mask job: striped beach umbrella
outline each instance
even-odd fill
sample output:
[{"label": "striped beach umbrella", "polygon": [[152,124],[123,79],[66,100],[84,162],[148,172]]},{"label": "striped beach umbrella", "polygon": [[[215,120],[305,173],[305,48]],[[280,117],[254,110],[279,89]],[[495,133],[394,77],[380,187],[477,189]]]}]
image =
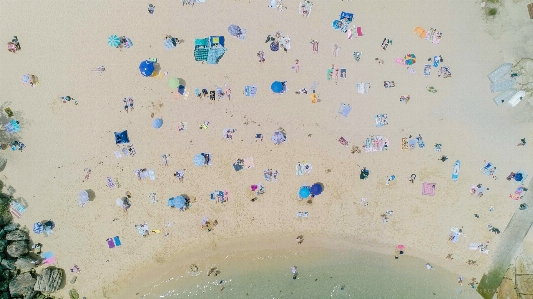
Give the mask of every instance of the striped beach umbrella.
[{"label": "striped beach umbrella", "polygon": [[120,44],[120,38],[116,35],[110,35],[108,39],[108,45],[112,47],[118,47]]}]

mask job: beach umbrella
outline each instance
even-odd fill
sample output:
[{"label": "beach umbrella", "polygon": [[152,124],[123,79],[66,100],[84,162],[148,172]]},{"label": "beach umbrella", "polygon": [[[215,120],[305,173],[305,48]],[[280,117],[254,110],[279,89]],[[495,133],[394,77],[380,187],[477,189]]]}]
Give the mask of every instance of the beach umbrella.
[{"label": "beach umbrella", "polygon": [[229,26],[228,29],[229,34],[233,36],[236,36],[241,34],[241,28],[238,26],[234,24],[233,24]]},{"label": "beach umbrella", "polygon": [[42,232],[44,228],[42,223],[40,222],[36,222],[35,224],[34,222],[33,229],[34,233],[38,234],[42,233]]},{"label": "beach umbrella", "polygon": [[404,57],[405,61],[406,66],[407,65],[411,65],[415,63],[416,61],[416,56],[413,54],[408,54]]},{"label": "beach umbrella", "polygon": [[86,204],[89,200],[89,195],[87,191],[83,190],[78,193],[78,200],[80,204]]},{"label": "beach umbrella", "polygon": [[182,209],[185,207],[186,201],[184,197],[182,196],[175,196],[177,197],[170,198],[168,201],[168,205],[175,208]]},{"label": "beach umbrella", "polygon": [[179,87],[184,85],[182,81],[178,78],[170,78],[168,82],[170,88],[174,89],[179,88]]},{"label": "beach umbrella", "polygon": [[522,181],[523,177],[523,174],[521,173],[516,173],[514,177],[515,181]]},{"label": "beach umbrella", "polygon": [[308,186],[302,186],[299,191],[299,194],[300,198],[304,199],[309,197],[311,194],[311,192]]},{"label": "beach umbrella", "polygon": [[108,45],[113,47],[117,47],[121,44],[120,39],[117,35],[111,35],[108,39]]},{"label": "beach umbrella", "polygon": [[316,183],[312,185],[310,189],[310,193],[314,196],[320,195],[322,193],[323,189],[322,185],[320,183]]},{"label": "beach umbrella", "polygon": [[274,81],[271,86],[272,91],[275,93],[281,93],[283,89],[283,86],[282,82],[276,81]]},{"label": "beach umbrella", "polygon": [[205,157],[201,154],[195,155],[193,159],[194,165],[199,166],[201,166],[205,164]]},{"label": "beach umbrella", "polygon": [[272,42],[270,45],[270,46],[271,51],[275,51],[274,52],[279,50],[279,43],[277,42]]},{"label": "beach umbrella", "polygon": [[147,77],[151,76],[154,70],[154,65],[152,61],[146,60],[142,62],[141,62],[139,66],[139,69],[142,75],[146,77]]},{"label": "beach umbrella", "polygon": [[176,45],[176,40],[173,38],[169,38],[165,39],[164,43],[164,47],[168,50],[173,49],[171,48],[176,48],[177,44]]},{"label": "beach umbrella", "polygon": [[26,84],[30,82],[31,78],[30,75],[26,74],[24,74],[21,78],[22,83]]},{"label": "beach umbrella", "polygon": [[163,124],[163,120],[160,118],[156,118],[155,120],[154,118],[153,124],[152,122],[153,127],[157,129],[161,127]]}]

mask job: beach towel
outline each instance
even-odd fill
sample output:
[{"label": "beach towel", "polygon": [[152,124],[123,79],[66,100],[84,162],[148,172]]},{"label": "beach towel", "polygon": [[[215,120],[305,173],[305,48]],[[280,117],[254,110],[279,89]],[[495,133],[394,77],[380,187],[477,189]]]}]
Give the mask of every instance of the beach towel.
[{"label": "beach towel", "polygon": [[362,29],[361,27],[357,27],[356,29],[357,33],[358,38],[359,37],[363,36]]},{"label": "beach towel", "polygon": [[460,167],[460,162],[461,161],[457,160],[454,165],[454,166],[452,174],[452,181],[457,181],[459,175]]},{"label": "beach towel", "polygon": [[299,176],[303,175],[305,171],[304,166],[305,165],[299,162],[298,164],[297,162],[296,169],[296,175],[300,175]]},{"label": "beach towel", "polygon": [[253,86],[245,86],[245,96],[248,96],[255,97],[257,93],[257,86],[255,85],[251,85]]},{"label": "beach towel", "polygon": [[429,64],[425,64],[424,67],[423,74],[425,77],[429,77],[431,73],[431,65]]},{"label": "beach towel", "polygon": [[347,117],[351,110],[352,109],[350,105],[348,104],[341,103],[338,112],[339,114],[345,116],[343,117]]},{"label": "beach towel", "polygon": [[225,37],[223,36],[210,36],[209,40],[211,47],[220,46],[220,47],[224,47]]},{"label": "beach towel", "polygon": [[216,48],[211,48],[208,50],[208,54],[207,59],[206,58],[208,64],[218,64],[219,61],[222,57],[226,51],[227,49],[222,47],[218,47]]},{"label": "beach towel", "polygon": [[408,138],[402,138],[401,145],[401,149],[404,150],[409,150]]},{"label": "beach towel", "polygon": [[386,114],[379,114],[375,116],[375,123],[376,127],[381,127],[385,125],[388,125],[388,115]]},{"label": "beach towel", "polygon": [[253,160],[253,158],[251,157],[247,158],[245,158],[244,161],[244,167],[247,169],[253,168],[255,166]]},{"label": "beach towel", "polygon": [[409,139],[409,149],[414,149],[416,146],[416,140],[414,139]]},{"label": "beach towel", "polygon": [[111,177],[108,176],[106,179],[107,183],[107,186],[112,189],[113,187],[114,189],[115,185]]},{"label": "beach towel", "polygon": [[115,246],[114,240],[111,238],[109,238],[106,240],[109,248],[114,248]]},{"label": "beach towel", "polygon": [[327,79],[328,81],[332,79],[333,73],[333,68],[329,68],[327,71]]},{"label": "beach towel", "polygon": [[450,232],[450,238],[453,243],[457,243],[457,241],[458,241],[461,234],[459,233],[452,232],[451,234]]},{"label": "beach towel", "polygon": [[115,151],[114,153],[116,157],[117,158],[121,158],[122,156],[120,152],[119,151]]},{"label": "beach towel", "polygon": [[201,46],[195,46],[194,53],[194,54],[195,61],[207,61],[209,54],[209,49],[205,47]]},{"label": "beach towel", "polygon": [[424,148],[425,146],[425,144],[422,138],[420,136],[416,138],[419,148]]},{"label": "beach towel", "polygon": [[116,235],[113,239],[115,243],[115,245],[118,246],[116,247],[121,246],[121,242],[119,237],[117,236]]},{"label": "beach towel", "polygon": [[25,211],[27,209],[19,203],[13,200],[10,203],[10,205],[9,210],[12,215],[17,218],[20,218]]},{"label": "beach towel", "polygon": [[435,192],[436,183],[430,183],[424,182],[422,187],[422,193],[423,195],[434,196]]},{"label": "beach towel", "polygon": [[370,84],[371,83],[366,83],[360,82],[362,83],[357,83],[357,89],[359,94],[364,94],[369,92]]},{"label": "beach towel", "polygon": [[345,138],[341,136],[338,140],[339,142],[340,143],[344,146],[348,146],[349,144],[349,143]]},{"label": "beach towel", "polygon": [[299,7],[299,14],[306,17],[309,17],[313,4],[309,1],[302,1],[304,2],[300,2]]},{"label": "beach towel", "polygon": [[340,71],[340,78],[345,78],[346,80],[347,76],[347,69],[345,68],[341,68]]}]

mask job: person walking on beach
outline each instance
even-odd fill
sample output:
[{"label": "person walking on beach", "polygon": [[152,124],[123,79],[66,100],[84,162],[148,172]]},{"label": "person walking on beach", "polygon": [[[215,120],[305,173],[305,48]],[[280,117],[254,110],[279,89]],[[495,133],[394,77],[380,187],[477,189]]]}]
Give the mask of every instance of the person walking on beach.
[{"label": "person walking on beach", "polygon": [[293,67],[294,70],[297,74],[299,72],[300,64],[300,62],[297,58],[295,61],[295,65]]},{"label": "person walking on beach", "polygon": [[521,139],[521,143],[517,144],[517,146],[525,146],[526,144],[526,140],[527,139],[523,138]]},{"label": "person walking on beach", "polygon": [[293,280],[296,280],[297,276],[298,276],[297,267],[295,266],[292,267]]}]

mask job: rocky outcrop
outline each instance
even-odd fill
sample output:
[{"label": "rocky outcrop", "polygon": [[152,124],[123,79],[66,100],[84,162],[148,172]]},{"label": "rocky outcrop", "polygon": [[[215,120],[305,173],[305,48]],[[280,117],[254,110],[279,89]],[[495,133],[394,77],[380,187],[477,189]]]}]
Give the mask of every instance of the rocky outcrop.
[{"label": "rocky outcrop", "polygon": [[16,268],[15,265],[15,264],[17,260],[15,259],[4,259],[0,262],[0,266],[2,269],[13,270]]},{"label": "rocky outcrop", "polygon": [[34,287],[34,290],[49,293],[54,292],[58,290],[62,280],[63,274],[63,270],[53,267],[49,267],[44,269],[40,275],[38,275],[37,280]]},{"label": "rocky outcrop", "polygon": [[15,231],[8,232],[5,237],[6,240],[11,241],[15,241],[28,240],[29,238],[28,234],[26,231],[18,230],[13,230]]},{"label": "rocky outcrop", "polygon": [[25,299],[33,299],[38,293],[34,290],[35,282],[36,284],[36,279],[32,277],[31,273],[24,273],[17,276],[9,282],[9,291],[12,297],[21,297]]},{"label": "rocky outcrop", "polygon": [[18,269],[21,273],[29,272],[33,270],[34,269],[36,265],[33,259],[30,258],[26,256],[25,256],[18,258],[14,264],[14,268]]},{"label": "rocky outcrop", "polygon": [[29,252],[28,247],[28,245],[26,241],[14,241],[7,246],[7,252],[9,256],[18,258],[19,257],[28,253]]}]

